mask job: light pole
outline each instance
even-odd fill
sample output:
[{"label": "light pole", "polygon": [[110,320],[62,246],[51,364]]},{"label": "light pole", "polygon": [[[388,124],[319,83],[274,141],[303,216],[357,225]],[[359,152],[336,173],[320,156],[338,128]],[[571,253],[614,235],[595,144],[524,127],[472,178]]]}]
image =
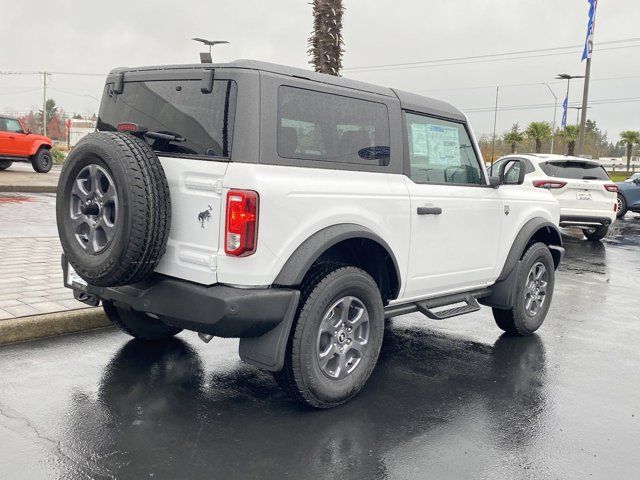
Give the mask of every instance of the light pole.
[{"label": "light pole", "polygon": [[554,141],[555,135],[556,121],[557,105],[558,101],[557,97],[550,86],[547,83],[543,83],[548,89],[554,98],[554,114],[553,118],[552,135],[550,151],[551,154],[553,154]]},{"label": "light pole", "polygon": [[[567,108],[575,109],[577,112],[576,125],[579,125],[580,123],[580,111],[581,111],[583,107],[581,106],[577,106],[573,107],[569,107]],[[592,107],[587,107],[587,109],[590,108]]]},{"label": "light pole", "polygon": [[[556,79],[567,80],[567,90],[566,97],[567,105],[568,107],[570,82],[572,79],[579,78],[584,78],[584,75],[578,75],[562,74],[558,74],[556,78]],[[565,131],[566,129],[566,122],[565,124]]]}]

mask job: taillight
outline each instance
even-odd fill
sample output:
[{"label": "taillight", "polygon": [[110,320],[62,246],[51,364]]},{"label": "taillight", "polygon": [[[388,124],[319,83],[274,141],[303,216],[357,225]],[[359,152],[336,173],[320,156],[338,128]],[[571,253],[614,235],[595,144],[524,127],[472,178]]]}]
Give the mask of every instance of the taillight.
[{"label": "taillight", "polygon": [[566,182],[551,180],[534,180],[533,183],[534,187],[540,188],[553,189],[558,189],[563,188],[566,184]]},{"label": "taillight", "polygon": [[229,255],[238,256],[246,256],[255,252],[257,240],[258,210],[259,197],[257,192],[249,190],[231,190],[227,193],[226,212],[225,235],[225,253]]},{"label": "taillight", "polygon": [[614,193],[617,193],[619,190],[617,185],[613,184],[605,184],[604,187],[607,191]]},{"label": "taillight", "polygon": [[117,130],[122,132],[137,133],[145,133],[149,130],[147,128],[141,125],[135,123],[127,122],[117,124]]}]

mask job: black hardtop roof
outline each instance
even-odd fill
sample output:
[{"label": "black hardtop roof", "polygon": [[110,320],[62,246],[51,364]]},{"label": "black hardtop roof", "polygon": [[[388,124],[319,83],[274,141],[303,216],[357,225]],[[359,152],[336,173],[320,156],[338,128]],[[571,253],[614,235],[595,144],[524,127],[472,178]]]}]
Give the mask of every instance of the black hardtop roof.
[{"label": "black hardtop roof", "polygon": [[200,70],[222,68],[233,68],[263,71],[288,76],[302,78],[321,83],[338,86],[385,96],[396,96],[405,109],[423,112],[464,121],[466,117],[462,112],[449,103],[420,95],[380,86],[347,78],[319,73],[309,70],[254,60],[241,59],[225,63],[172,65],[137,67],[123,67],[114,69],[109,73],[110,77],[122,72],[143,72],[189,70]]}]

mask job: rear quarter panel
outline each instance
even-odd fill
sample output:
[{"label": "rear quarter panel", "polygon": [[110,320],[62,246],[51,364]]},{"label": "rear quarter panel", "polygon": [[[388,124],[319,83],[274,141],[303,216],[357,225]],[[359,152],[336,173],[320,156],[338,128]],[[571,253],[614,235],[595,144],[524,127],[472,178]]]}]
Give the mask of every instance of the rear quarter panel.
[{"label": "rear quarter panel", "polygon": [[403,175],[266,165],[231,163],[224,178],[225,192],[232,188],[256,190],[260,196],[260,203],[257,248],[255,254],[245,257],[233,257],[224,255],[222,227],[218,263],[218,282],[241,285],[270,285],[293,252],[309,237],[323,228],[342,223],[354,223],[368,228],[386,241],[396,256],[401,274],[407,270],[409,235],[409,198]]}]

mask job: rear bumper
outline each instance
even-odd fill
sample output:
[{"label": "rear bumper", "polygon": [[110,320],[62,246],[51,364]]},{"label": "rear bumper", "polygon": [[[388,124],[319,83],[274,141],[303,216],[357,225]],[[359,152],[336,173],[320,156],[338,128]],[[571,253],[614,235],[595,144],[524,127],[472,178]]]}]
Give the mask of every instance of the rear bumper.
[{"label": "rear bumper", "polygon": [[118,287],[99,287],[91,285],[83,286],[76,284],[70,285],[66,284],[67,274],[67,263],[63,254],[62,263],[64,273],[65,285],[77,292],[87,294],[101,300],[111,301],[122,306],[157,316],[163,322],[177,327],[222,337],[246,338],[260,336],[276,327],[296,311],[299,295],[298,290],[275,288],[237,288],[223,285],[205,286],[162,276],[158,276],[137,284]]},{"label": "rear bumper", "polygon": [[572,213],[561,213],[559,225],[562,227],[575,226],[608,226],[614,222],[616,218],[615,212],[607,212],[606,214],[600,213],[601,214],[583,215]]}]

